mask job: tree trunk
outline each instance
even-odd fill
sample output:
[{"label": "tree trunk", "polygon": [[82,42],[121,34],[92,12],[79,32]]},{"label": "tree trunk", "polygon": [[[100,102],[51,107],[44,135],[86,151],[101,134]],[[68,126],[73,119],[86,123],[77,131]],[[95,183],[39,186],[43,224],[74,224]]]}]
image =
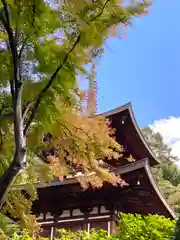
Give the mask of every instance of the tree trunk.
[{"label": "tree trunk", "polygon": [[15,178],[19,172],[25,168],[26,164],[26,137],[24,134],[24,123],[22,113],[22,90],[23,86],[21,81],[20,72],[20,61],[18,57],[17,46],[17,39],[15,38],[11,24],[11,13],[8,4],[6,0],[1,0],[4,8],[4,14],[1,20],[8,34],[9,44],[9,49],[11,52],[12,59],[13,75],[10,81],[10,85],[12,98],[13,118],[14,122],[14,140],[15,148],[14,157],[8,169],[6,169],[4,173],[0,178],[0,206],[1,208],[6,198],[7,193]]},{"label": "tree trunk", "polygon": [[0,206],[1,208],[3,204],[8,191],[13,182],[13,181],[20,171],[24,169],[26,166],[27,161],[26,160],[26,136],[24,136],[24,132],[22,112],[22,105],[21,100],[22,96],[21,91],[22,93],[22,85],[21,85],[15,94],[16,94],[16,96],[13,103],[14,105],[14,135],[15,149],[14,158],[12,162],[9,167],[0,178]]},{"label": "tree trunk", "polygon": [[12,185],[13,181],[19,172],[20,172],[21,168],[19,165],[19,168],[14,160],[10,165],[5,171],[4,173],[0,178],[0,209],[2,209],[2,207],[5,201],[5,199],[9,190],[10,186]]}]

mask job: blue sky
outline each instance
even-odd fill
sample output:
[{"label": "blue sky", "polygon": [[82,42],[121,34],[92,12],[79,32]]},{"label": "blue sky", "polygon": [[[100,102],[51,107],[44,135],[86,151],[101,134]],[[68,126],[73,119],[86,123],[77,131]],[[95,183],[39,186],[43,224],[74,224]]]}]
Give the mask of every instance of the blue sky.
[{"label": "blue sky", "polygon": [[169,1],[159,0],[154,0],[148,16],[139,18],[133,21],[133,26],[128,29],[127,34],[127,38],[123,40],[117,39],[110,40],[107,44],[104,55],[98,64],[97,69],[98,95],[98,110],[101,112],[109,110],[131,101],[135,115],[140,127],[151,124],[156,120],[167,118],[170,116],[180,117],[180,31],[179,18],[180,0]]}]

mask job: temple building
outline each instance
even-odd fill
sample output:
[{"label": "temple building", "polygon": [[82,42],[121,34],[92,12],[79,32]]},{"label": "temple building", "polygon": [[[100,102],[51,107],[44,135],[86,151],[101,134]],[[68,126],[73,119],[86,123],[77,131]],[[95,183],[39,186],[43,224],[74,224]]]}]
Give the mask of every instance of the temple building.
[{"label": "temple building", "polygon": [[[126,105],[102,114],[111,120],[112,127],[116,129],[116,139],[125,149],[123,159],[117,160],[112,160],[107,162],[109,169],[122,177],[128,184],[123,187],[116,187],[106,183],[101,189],[82,189],[78,181],[74,178],[68,178],[62,182],[60,181],[55,181],[50,184],[44,185],[38,185],[38,200],[34,201],[33,211],[37,216],[38,221],[44,230],[42,235],[52,239],[56,232],[56,228],[68,228],[74,231],[80,229],[86,229],[88,232],[92,228],[98,229],[103,228],[108,230],[108,234],[114,233],[116,224],[120,221],[119,216],[119,212],[130,213],[138,213],[143,215],[152,214],[156,214],[163,215],[168,218],[172,219],[176,216],[162,195],[156,183],[150,168],[158,164],[158,162],[144,139],[135,119],[132,109],[131,104]],[[134,162],[128,162],[125,157],[131,154],[136,161]]]}]

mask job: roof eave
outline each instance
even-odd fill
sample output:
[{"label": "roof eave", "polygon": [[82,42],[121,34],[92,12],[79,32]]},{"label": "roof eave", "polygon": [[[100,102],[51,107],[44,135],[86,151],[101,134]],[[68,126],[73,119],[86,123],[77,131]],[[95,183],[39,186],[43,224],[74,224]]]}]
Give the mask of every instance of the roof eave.
[{"label": "roof eave", "polygon": [[157,159],[154,154],[150,148],[143,135],[139,127],[135,118],[134,113],[133,111],[131,102],[128,103],[122,106],[115,109],[111,110],[110,111],[99,114],[96,116],[100,116],[107,117],[107,118],[122,112],[126,110],[128,110],[132,123],[138,135],[140,140],[149,153],[150,159],[151,160],[150,163],[151,166],[156,165],[160,163]]}]

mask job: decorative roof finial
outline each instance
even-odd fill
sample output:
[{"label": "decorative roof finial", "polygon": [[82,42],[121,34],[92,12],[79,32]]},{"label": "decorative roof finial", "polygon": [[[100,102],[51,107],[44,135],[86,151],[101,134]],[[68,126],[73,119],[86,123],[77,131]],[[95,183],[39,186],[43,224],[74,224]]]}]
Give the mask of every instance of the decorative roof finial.
[{"label": "decorative roof finial", "polygon": [[96,73],[96,66],[94,62],[92,64],[92,69],[89,77],[89,81],[88,98],[88,103],[87,101],[88,107],[88,114],[91,116],[95,115],[97,111],[97,90]]}]

